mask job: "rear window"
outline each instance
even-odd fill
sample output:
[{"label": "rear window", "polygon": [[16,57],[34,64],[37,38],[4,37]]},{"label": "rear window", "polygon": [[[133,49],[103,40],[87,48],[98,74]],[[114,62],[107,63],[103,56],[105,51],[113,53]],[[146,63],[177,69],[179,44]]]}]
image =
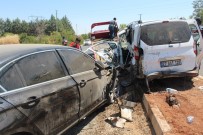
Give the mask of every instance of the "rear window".
[{"label": "rear window", "polygon": [[170,44],[187,42],[190,40],[191,34],[188,24],[185,22],[180,22],[176,21],[178,22],[166,22],[153,24],[147,25],[141,27],[141,40],[146,43],[146,44],[151,46],[156,45]]}]

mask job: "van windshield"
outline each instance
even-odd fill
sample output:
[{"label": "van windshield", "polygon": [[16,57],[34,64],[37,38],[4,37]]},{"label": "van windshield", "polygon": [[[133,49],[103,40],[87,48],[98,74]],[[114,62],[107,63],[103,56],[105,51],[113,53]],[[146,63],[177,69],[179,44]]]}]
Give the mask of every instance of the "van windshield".
[{"label": "van windshield", "polygon": [[147,25],[142,26],[141,29],[141,40],[146,43],[146,44],[150,46],[159,45],[170,44],[187,42],[190,40],[191,34],[188,24],[185,22],[180,22],[176,21],[178,22],[172,21],[174,22],[168,22],[158,23]]}]

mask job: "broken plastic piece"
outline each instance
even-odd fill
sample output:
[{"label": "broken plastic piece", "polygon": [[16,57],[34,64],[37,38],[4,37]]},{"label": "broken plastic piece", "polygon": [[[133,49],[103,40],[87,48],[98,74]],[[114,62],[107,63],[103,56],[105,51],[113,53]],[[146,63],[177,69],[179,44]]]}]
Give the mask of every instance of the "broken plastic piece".
[{"label": "broken plastic piece", "polygon": [[177,94],[179,92],[177,90],[170,88],[166,88],[166,91],[171,94]]},{"label": "broken plastic piece", "polygon": [[193,121],[194,119],[194,116],[189,116],[187,117],[187,121],[190,125]]},{"label": "broken plastic piece", "polygon": [[110,122],[111,120],[112,125],[116,127],[123,128],[124,128],[124,127],[126,120],[122,118],[118,117],[109,117],[107,118]]}]

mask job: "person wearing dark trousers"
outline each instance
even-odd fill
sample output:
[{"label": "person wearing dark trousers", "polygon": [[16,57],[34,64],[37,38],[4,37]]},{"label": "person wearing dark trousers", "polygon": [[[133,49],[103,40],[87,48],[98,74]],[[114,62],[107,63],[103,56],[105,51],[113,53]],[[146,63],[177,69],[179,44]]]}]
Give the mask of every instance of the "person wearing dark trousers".
[{"label": "person wearing dark trousers", "polygon": [[112,18],[114,19],[111,21],[110,20],[109,29],[110,34],[110,38],[112,41],[114,37],[117,36],[117,32],[118,28],[116,20],[116,18]]}]

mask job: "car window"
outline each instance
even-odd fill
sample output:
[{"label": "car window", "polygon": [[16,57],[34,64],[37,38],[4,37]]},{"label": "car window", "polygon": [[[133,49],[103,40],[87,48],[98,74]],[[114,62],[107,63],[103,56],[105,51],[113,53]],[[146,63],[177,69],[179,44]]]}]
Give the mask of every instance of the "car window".
[{"label": "car window", "polygon": [[17,64],[28,86],[31,85],[47,81],[65,76],[64,70],[63,70],[61,65],[55,53],[56,52],[43,52],[35,54],[26,57],[17,62]]},{"label": "car window", "polygon": [[194,24],[190,24],[189,26],[191,30],[193,37],[196,42],[199,40],[200,36],[198,30],[198,29]]},{"label": "car window", "polygon": [[94,60],[90,58],[91,57],[81,52],[74,50],[60,50],[59,52],[63,59],[67,68],[68,68],[70,74],[74,74],[90,70],[93,70],[95,66],[95,62]]},{"label": "car window", "polygon": [[[15,67],[16,66],[11,66],[8,70],[4,72],[5,73],[1,76],[0,81],[0,83],[5,89],[9,91],[12,90],[23,87],[23,82],[22,82],[18,73]],[[2,92],[1,90],[0,93]]]},{"label": "car window", "polygon": [[126,48],[128,44],[126,38],[126,33],[122,33],[124,34],[119,35],[119,44],[120,44],[122,48]]},{"label": "car window", "polygon": [[107,43],[99,43],[99,44],[92,47],[92,48],[94,51],[98,51],[106,49],[109,49],[110,47],[111,46]]},{"label": "car window", "polygon": [[176,43],[180,43],[187,42],[190,40],[191,34],[188,24],[185,22],[162,22],[164,23],[159,23],[147,25],[145,25],[141,27],[141,40],[146,43],[146,44],[151,46],[156,45],[171,44]]}]

